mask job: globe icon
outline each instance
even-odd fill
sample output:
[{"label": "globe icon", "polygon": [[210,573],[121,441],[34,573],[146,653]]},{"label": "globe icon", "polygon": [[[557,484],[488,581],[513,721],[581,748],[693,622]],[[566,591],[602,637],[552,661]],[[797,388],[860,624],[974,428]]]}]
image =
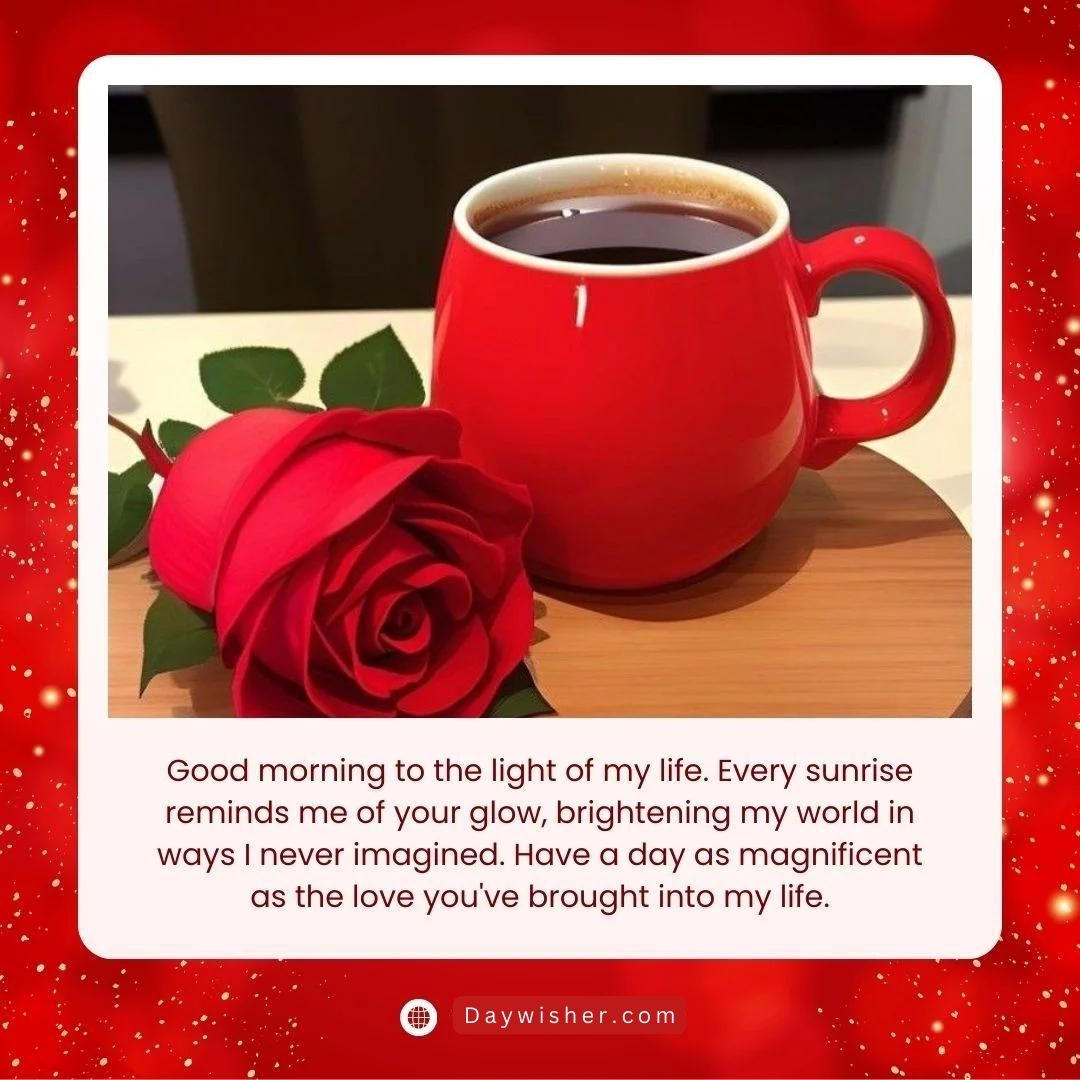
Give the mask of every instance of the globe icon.
[{"label": "globe icon", "polygon": [[438,1013],[434,1004],[425,998],[413,998],[403,1004],[398,1014],[400,1026],[407,1035],[418,1037],[424,1037],[430,1035],[438,1023]]}]

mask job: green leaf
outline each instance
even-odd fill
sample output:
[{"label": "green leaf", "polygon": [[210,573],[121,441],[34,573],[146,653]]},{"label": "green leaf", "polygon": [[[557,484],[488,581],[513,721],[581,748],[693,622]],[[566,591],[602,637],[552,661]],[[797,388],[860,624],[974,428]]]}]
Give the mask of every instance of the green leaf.
[{"label": "green leaf", "polygon": [[277,403],[278,407],[288,409],[292,411],[304,413],[310,413],[323,412],[324,410],[321,406],[295,401],[285,401]]},{"label": "green leaf", "polygon": [[146,525],[152,508],[152,496],[148,483],[153,473],[147,462],[140,461],[121,473],[108,473],[108,558],[112,558],[135,540]]},{"label": "green leaf", "polygon": [[159,425],[158,434],[160,444],[170,458],[175,459],[195,435],[199,434],[203,429],[198,426],[188,422],[173,420],[165,420]]},{"label": "green leaf", "polygon": [[143,630],[143,658],[139,693],[141,697],[152,678],[161,673],[189,667],[217,655],[217,639],[210,616],[190,606],[163,587],[146,613]]},{"label": "green leaf", "polygon": [[129,483],[136,484],[148,485],[154,474],[152,466],[145,459],[141,459],[132,465],[121,474]]},{"label": "green leaf", "polygon": [[295,353],[288,349],[268,347],[242,347],[211,352],[200,359],[200,378],[206,394],[213,403],[226,412],[233,413],[256,407],[281,404],[294,396],[304,384],[304,371]]},{"label": "green leaf", "polygon": [[501,685],[486,716],[494,718],[520,718],[547,715],[555,715],[555,711],[539,691],[526,664],[522,661]]},{"label": "green leaf", "polygon": [[343,350],[332,359],[322,374],[319,391],[321,400],[329,407],[352,406],[374,411],[396,407],[422,405],[424,401],[424,388],[419,372],[392,328],[387,326],[381,330]]}]

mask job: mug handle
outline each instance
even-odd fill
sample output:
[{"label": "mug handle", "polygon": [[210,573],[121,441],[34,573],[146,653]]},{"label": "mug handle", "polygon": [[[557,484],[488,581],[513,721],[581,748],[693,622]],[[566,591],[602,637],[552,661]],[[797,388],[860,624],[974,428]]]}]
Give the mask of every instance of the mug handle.
[{"label": "mug handle", "polygon": [[905,430],[923,418],[940,396],[951,370],[955,339],[954,323],[931,255],[921,244],[899,231],[880,227],[852,227],[836,231],[817,240],[797,245],[803,268],[802,281],[808,316],[817,315],[822,288],[831,278],[853,271],[876,271],[900,281],[920,300],[923,317],[923,337],[916,360],[900,381],[886,391],[864,399],[842,399],[819,395],[816,422],[804,464],[817,470],[830,465],[859,442],[883,438]]}]

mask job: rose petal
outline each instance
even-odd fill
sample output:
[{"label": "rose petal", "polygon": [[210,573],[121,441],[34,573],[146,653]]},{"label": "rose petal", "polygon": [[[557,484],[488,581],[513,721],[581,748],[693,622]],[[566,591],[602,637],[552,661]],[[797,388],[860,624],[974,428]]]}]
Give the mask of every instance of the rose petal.
[{"label": "rose petal", "polygon": [[[310,716],[317,713],[300,688],[279,678],[256,659],[251,637],[239,652],[231,687],[235,714],[242,717],[269,717]],[[262,598],[254,605],[253,622],[258,623],[275,598],[272,594]]]},{"label": "rose petal", "polygon": [[360,654],[367,658],[374,658],[388,650],[381,640],[384,627],[391,614],[401,602],[419,603],[422,608],[422,602],[409,587],[402,585],[395,578],[372,594],[368,595],[360,607],[359,629],[356,636],[357,648]]},{"label": "rose petal", "polygon": [[[380,413],[369,413],[355,408],[335,408],[324,412],[300,414],[302,421],[266,450],[251,470],[244,475],[228,508],[229,518],[225,523],[227,529],[244,510],[249,502],[264,489],[267,483],[301,448],[335,436],[370,446],[373,451],[382,451],[393,458],[429,457],[442,454],[447,446],[450,427],[457,422],[445,412],[430,418],[426,408],[391,410]],[[404,455],[384,447],[404,448],[410,451]],[[396,439],[391,436],[394,429],[399,434]]]},{"label": "rose petal", "polygon": [[436,501],[427,496],[421,489],[416,488],[415,481],[410,481],[409,485],[404,485],[395,501],[395,518],[402,523],[407,523],[412,517],[417,517],[443,520],[483,536],[483,530],[477,519],[459,506]]},{"label": "rose petal", "polygon": [[[253,640],[257,651],[266,640],[280,645],[282,649],[267,666],[277,671],[276,663],[288,665],[286,674],[297,672],[297,678],[315,709],[328,716],[359,716],[386,715],[386,706],[372,700],[355,678],[355,669],[349,675],[318,662],[327,658],[322,653],[322,635],[313,634],[315,609],[321,578],[320,553],[315,551],[290,575],[280,594],[286,606],[294,596],[304,599],[294,601],[291,608],[276,603],[269,606]],[[300,619],[300,630],[287,632],[274,618],[279,615],[285,619]]]},{"label": "rose petal", "polygon": [[428,659],[424,654],[413,653],[361,651],[360,642],[363,632],[360,628],[360,613],[356,610],[348,613],[341,621],[348,644],[350,663],[348,674],[364,692],[380,699],[386,699],[416,684],[426,674]]},{"label": "rose petal", "polygon": [[377,701],[364,694],[356,683],[330,671],[321,671],[317,680],[309,679],[305,688],[312,701],[323,715],[338,717],[369,717],[398,715],[392,704]]},{"label": "rose petal", "polygon": [[324,440],[304,449],[262,490],[236,522],[222,559],[215,601],[219,634],[227,634],[232,623],[255,592],[277,573],[304,556],[307,552],[360,518],[426,462],[424,458],[395,458],[387,451],[345,439]]},{"label": "rose petal", "polygon": [[[358,655],[373,662],[386,653],[405,653],[411,655],[423,651],[429,644],[432,634],[432,618],[420,594],[409,587],[398,584],[388,588],[375,597],[367,597],[357,610],[359,614],[359,630],[356,636]],[[415,625],[408,632],[398,633],[388,628],[388,621],[402,603],[415,606]],[[345,623],[344,618],[337,625]]]},{"label": "rose petal", "polygon": [[484,716],[491,704],[500,685],[527,653],[534,627],[534,601],[532,588],[524,572],[520,572],[511,582],[488,630],[488,637],[491,647],[491,659],[483,679],[472,693],[458,703],[453,714],[460,717]]},{"label": "rose petal", "polygon": [[422,457],[456,457],[459,452],[460,427],[452,415],[432,408],[398,409],[377,413],[345,408],[310,414],[283,408],[260,408],[243,411],[222,421],[196,436],[174,464],[151,516],[149,542],[152,565],[164,583],[186,601],[204,610],[214,610],[216,585],[224,547],[236,523],[280,467],[306,444],[337,435],[394,448]]},{"label": "rose petal", "polygon": [[[351,658],[346,642],[333,640],[333,636],[316,623],[313,634],[312,647],[312,654],[313,660],[317,665],[328,668],[335,667],[343,678],[352,678],[352,667]],[[343,643],[346,647],[343,651],[342,647]]]},{"label": "rose petal", "polygon": [[218,633],[219,654],[224,666],[231,669],[238,666],[240,656],[251,639],[251,630],[260,620],[265,605],[281,586],[281,581],[270,583],[247,607],[240,617],[234,621],[227,635]]},{"label": "rose petal", "polygon": [[310,647],[309,639],[315,623],[315,610],[320,595],[323,570],[323,552],[314,552],[292,569],[249,628],[249,639],[257,659],[270,670],[293,683],[303,686]]},{"label": "rose petal", "polygon": [[[314,622],[313,605],[319,594],[318,552],[314,554],[286,577],[279,589],[252,605],[257,614],[243,621],[251,634],[237,664],[234,680],[234,702],[248,711],[240,715],[254,715],[274,708],[268,715],[389,716],[396,712],[388,700],[393,692],[414,684],[424,673],[426,662],[423,656],[411,660],[411,670],[397,673],[389,668],[364,671],[364,681],[358,681],[354,653],[342,658]],[[244,685],[237,689],[236,680],[243,680]]]},{"label": "rose petal", "polygon": [[397,570],[429,561],[431,557],[429,549],[411,533],[391,524],[381,530],[364,552],[364,556],[351,567],[349,577],[338,589],[325,613],[327,620],[332,621],[341,617],[344,612],[357,606],[363,599],[374,591],[378,582]]},{"label": "rose petal", "polygon": [[490,649],[487,632],[478,617],[473,617],[454,624],[447,637],[432,654],[427,679],[397,700],[399,711],[416,716],[432,716],[444,713],[474,690],[488,668]]},{"label": "rose petal", "polygon": [[352,430],[355,437],[403,450],[409,453],[444,458],[458,458],[460,453],[461,424],[452,413],[433,407],[412,408],[400,408],[360,414],[365,418]]},{"label": "rose petal", "polygon": [[507,556],[502,547],[486,540],[476,533],[462,528],[445,520],[416,517],[410,519],[410,527],[434,548],[460,565],[469,579],[484,596],[489,598],[497,594],[503,583],[506,571]]},{"label": "rose petal", "polygon": [[219,422],[193,438],[174,464],[154,511],[161,519],[148,537],[152,563],[164,582],[185,599],[203,609],[212,611],[223,550],[235,521],[278,467],[307,442],[356,429],[369,414],[360,410],[342,409],[307,415],[290,409],[268,407],[243,411]]},{"label": "rose petal", "polygon": [[428,657],[422,653],[408,654],[388,654],[393,660],[374,662],[358,661],[352,672],[356,682],[366,693],[377,699],[385,701],[415,685],[423,678],[429,667]]},{"label": "rose petal", "polygon": [[481,523],[486,539],[493,539],[504,536],[516,536],[519,541],[532,517],[532,505],[528,490],[524,485],[508,482],[486,473],[466,462],[458,460],[438,460],[431,463],[416,480],[416,485],[436,501],[463,508]]},{"label": "rose petal", "polygon": [[379,639],[379,631],[382,623],[390,609],[401,597],[407,594],[407,590],[394,579],[380,582],[379,588],[362,598],[355,608],[343,615],[336,625],[352,627],[352,631],[347,631],[341,636],[351,641],[358,655],[370,659],[377,659],[385,650]]},{"label": "rose petal", "polygon": [[278,407],[246,410],[196,435],[174,462],[151,515],[148,538],[151,565],[164,584],[185,601],[205,611],[213,608],[214,581],[220,556],[222,522],[226,508],[239,482],[282,437],[304,423],[305,415]]},{"label": "rose petal", "polygon": [[413,589],[422,590],[433,590],[437,592],[452,619],[456,621],[463,619],[472,608],[473,592],[469,578],[462,570],[452,565],[440,562],[429,562],[410,569],[406,568],[398,571],[398,575],[403,584]]},{"label": "rose petal", "polygon": [[[386,649],[411,655],[421,652],[428,647],[432,636],[432,620],[431,615],[421,597],[415,592],[406,596],[388,615],[379,634],[379,641]],[[387,626],[392,621],[397,607],[404,603],[409,603],[414,597],[417,608],[415,622],[410,629],[400,631]]]},{"label": "rose petal", "polygon": [[392,507],[389,501],[376,507],[358,521],[341,532],[332,540],[327,560],[327,571],[324,590],[329,596],[345,587],[354,568],[377,538],[390,519]]},{"label": "rose petal", "polygon": [[287,717],[309,717],[317,714],[311,705],[296,688],[277,677],[252,657],[251,651],[245,651],[241,656],[233,676],[232,691],[234,710],[237,716],[274,718]]}]

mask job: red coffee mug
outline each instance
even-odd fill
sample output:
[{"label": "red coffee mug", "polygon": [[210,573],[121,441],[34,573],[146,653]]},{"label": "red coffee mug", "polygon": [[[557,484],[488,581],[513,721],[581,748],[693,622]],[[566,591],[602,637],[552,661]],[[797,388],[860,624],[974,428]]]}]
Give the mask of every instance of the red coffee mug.
[{"label": "red coffee mug", "polygon": [[[465,457],[530,489],[536,512],[526,543],[527,567],[536,576],[575,586],[605,589],[643,588],[669,583],[701,573],[743,545],[764,528],[788,494],[799,466],[823,469],[860,441],[893,435],[921,420],[940,395],[951,367],[955,332],[933,259],[919,243],[897,231],[875,227],[845,228],[806,245],[793,239],[785,200],[763,181],[730,168],[694,160],[655,155],[602,154],[552,160],[516,168],[485,180],[466,193],[456,207],[436,303],[432,402],[460,417]],[[610,266],[556,261],[504,248],[481,235],[482,223],[509,208],[585,194],[651,196],[709,203],[756,220],[763,232],[732,250],[668,263]],[[812,375],[808,326],[826,281],[853,270],[873,270],[900,280],[918,296],[924,315],[923,343],[909,372],[892,389],[863,400],[840,400],[821,394]]]}]

